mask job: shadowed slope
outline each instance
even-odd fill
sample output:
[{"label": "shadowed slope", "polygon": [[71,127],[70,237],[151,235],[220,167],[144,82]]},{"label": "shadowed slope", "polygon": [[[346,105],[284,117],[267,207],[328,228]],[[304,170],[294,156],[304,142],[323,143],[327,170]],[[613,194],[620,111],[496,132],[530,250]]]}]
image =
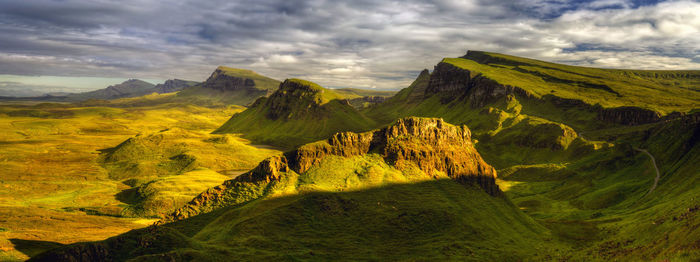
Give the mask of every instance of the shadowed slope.
[{"label": "shadowed slope", "polygon": [[506,199],[494,183],[495,171],[481,159],[472,144],[469,130],[465,127],[452,126],[439,119],[406,118],[384,129],[363,133],[339,133],[327,140],[305,145],[284,155],[270,158],[251,171],[203,193],[174,214],[175,222],[138,230],[100,242],[77,244],[57,249],[35,257],[36,262],[78,258],[121,261],[126,259],[225,260],[233,258],[243,260],[302,259],[371,259],[390,259],[518,260],[527,257],[544,259],[550,255],[554,246],[546,241],[547,231],[525,216]]},{"label": "shadowed slope", "polygon": [[449,180],[437,180],[410,184],[398,184],[356,191],[335,193],[317,192],[253,201],[241,206],[226,207],[215,211],[172,223],[136,230],[100,242],[76,244],[53,250],[36,257],[31,261],[56,261],[80,258],[99,261],[150,260],[203,260],[207,261],[238,260],[250,261],[255,260],[405,260],[426,259],[472,261],[496,260],[503,261],[516,261],[524,258],[547,259],[557,245],[547,241],[548,232],[521,213],[504,199],[490,196],[478,188],[462,185]]}]

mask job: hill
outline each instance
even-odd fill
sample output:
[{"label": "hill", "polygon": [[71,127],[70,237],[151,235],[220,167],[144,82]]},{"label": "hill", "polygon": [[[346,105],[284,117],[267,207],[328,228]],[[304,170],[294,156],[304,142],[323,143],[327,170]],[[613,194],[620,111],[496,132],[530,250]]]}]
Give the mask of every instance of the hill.
[{"label": "hill", "polygon": [[248,105],[260,97],[267,96],[279,87],[280,81],[263,76],[255,72],[249,70],[232,68],[223,66],[219,66],[206,81],[198,85],[185,89],[178,93],[178,97],[190,100],[196,100],[195,103],[206,104],[225,104]]},{"label": "hill", "polygon": [[[507,99],[517,101],[523,113],[552,120],[572,126],[578,129],[590,130],[620,125],[635,125],[656,122],[666,118],[679,116],[696,108],[700,99],[700,92],[697,88],[700,83],[700,71],[655,71],[604,69],[570,66],[499,54],[475,51],[469,51],[465,56],[458,58],[445,58],[437,65],[432,73],[424,71],[410,87],[401,91],[388,103],[376,111],[381,112],[389,110],[390,114],[376,114],[386,116],[419,114],[429,107],[442,105],[453,107],[460,103],[467,103],[472,110],[491,107],[498,102],[505,104]],[[461,111],[470,109],[460,105]]]},{"label": "hill", "polygon": [[407,118],[380,130],[364,133],[339,133],[327,140],[305,145],[283,155],[267,159],[251,171],[203,193],[174,215],[177,221],[134,231],[100,242],[75,244],[50,251],[34,258],[33,261],[67,260],[77,258],[92,260],[160,259],[183,260],[227,260],[232,255],[241,260],[300,259],[325,260],[396,259],[518,260],[525,257],[545,259],[558,245],[548,245],[548,231],[528,218],[506,200],[494,182],[495,172],[481,158],[473,146],[468,128],[450,125],[439,119]]},{"label": "hill", "polygon": [[[526,213],[551,230],[560,243],[572,244],[563,258],[571,259],[626,260],[680,259],[697,257],[698,248],[681,239],[695,239],[700,232],[692,226],[700,222],[693,214],[697,208],[693,201],[699,193],[696,188],[680,186],[693,182],[698,175],[690,161],[696,158],[697,116],[699,93],[697,87],[699,71],[654,71],[603,69],[569,66],[492,53],[470,51],[465,57],[443,59],[432,73],[425,69],[412,84],[384,103],[362,111],[381,124],[403,116],[443,117],[449,123],[469,125],[479,143],[475,145],[486,160],[500,171],[502,185],[507,196]],[[661,167],[658,183],[653,163]],[[651,158],[641,150],[646,150],[656,158]]]},{"label": "hill", "polygon": [[156,85],[137,79],[130,79],[119,84],[109,86],[106,88],[93,91],[78,93],[57,92],[44,94],[43,96],[29,97],[0,97],[0,101],[35,101],[58,102],[75,102],[82,103],[88,101],[88,103],[94,103],[94,101],[99,101],[103,104],[109,104],[108,100],[115,100],[119,99],[140,97],[154,93],[163,94],[176,92],[188,87],[198,84],[197,82],[177,79],[167,80],[164,83]]},{"label": "hill", "polygon": [[152,93],[155,86],[153,84],[137,79],[130,79],[120,84],[108,86],[107,88],[97,90],[88,92],[72,94],[67,95],[64,99],[71,101],[81,101],[91,99],[102,99],[106,100],[119,98],[140,96]]},{"label": "hill", "polygon": [[176,79],[170,79],[172,80],[167,80],[163,83],[161,84],[157,84],[153,89],[154,92],[160,94],[177,92],[182,90],[187,87],[193,86],[199,84],[197,83],[199,82]]},{"label": "hill", "polygon": [[314,83],[298,79],[286,79],[272,95],[259,99],[243,112],[237,114],[215,131],[215,133],[243,133],[245,138],[258,142],[286,147],[294,146],[323,138],[340,131],[361,131],[368,130],[375,126],[375,122],[364,116],[354,108],[341,96],[332,90],[324,88]]}]

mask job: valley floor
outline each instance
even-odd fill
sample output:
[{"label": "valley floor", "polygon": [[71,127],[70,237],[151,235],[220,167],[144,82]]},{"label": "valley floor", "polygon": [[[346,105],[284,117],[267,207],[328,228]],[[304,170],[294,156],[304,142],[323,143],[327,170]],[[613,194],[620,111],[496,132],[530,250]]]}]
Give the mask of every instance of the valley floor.
[{"label": "valley floor", "polygon": [[[0,260],[24,260],[51,247],[77,242],[101,240],[137,228],[145,227],[156,221],[156,217],[125,217],[123,211],[129,205],[119,199],[118,194],[131,187],[116,179],[110,178],[109,172],[99,161],[101,151],[113,147],[138,134],[147,134],[171,128],[178,128],[191,132],[194,146],[203,146],[201,140],[210,138],[209,133],[233,114],[240,111],[240,107],[207,108],[185,105],[162,105],[146,107],[109,107],[99,106],[81,107],[65,104],[30,105],[13,103],[0,106]],[[279,152],[273,149],[261,149],[260,154],[248,163],[242,163],[240,167],[244,169],[256,163],[256,159]],[[241,172],[234,170],[221,174],[218,183]],[[245,140],[234,137],[237,143],[250,144]]]}]

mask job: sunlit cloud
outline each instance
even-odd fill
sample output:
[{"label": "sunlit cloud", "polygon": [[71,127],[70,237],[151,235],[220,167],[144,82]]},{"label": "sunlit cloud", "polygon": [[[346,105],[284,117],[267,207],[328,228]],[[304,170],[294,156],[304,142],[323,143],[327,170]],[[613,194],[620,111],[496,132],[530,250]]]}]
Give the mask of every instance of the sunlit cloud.
[{"label": "sunlit cloud", "polygon": [[441,58],[461,56],[469,49],[499,52],[576,65],[654,69],[700,69],[700,3],[693,1],[644,1],[608,0],[586,1],[548,0],[500,1],[473,0],[349,1],[252,0],[234,1],[204,1],[184,0],[164,2],[129,0],[119,2],[107,1],[67,0],[59,2],[47,0],[27,1],[0,1],[0,73],[27,76],[40,75],[164,79],[178,78],[202,81],[219,65],[251,69],[280,80],[291,77],[305,78],[330,87],[355,87],[393,89],[406,87],[423,68],[432,68]]}]

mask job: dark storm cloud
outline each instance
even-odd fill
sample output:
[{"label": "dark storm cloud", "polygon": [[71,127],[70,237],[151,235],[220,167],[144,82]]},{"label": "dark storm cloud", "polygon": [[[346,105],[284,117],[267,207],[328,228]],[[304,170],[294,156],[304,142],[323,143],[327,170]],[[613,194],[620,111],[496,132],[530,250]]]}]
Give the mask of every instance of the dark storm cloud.
[{"label": "dark storm cloud", "polygon": [[166,1],[50,0],[22,1],[0,0],[0,74],[166,78],[186,78],[202,81],[218,64],[252,69],[277,78],[302,77],[329,86],[404,88],[420,69],[434,65],[440,58],[460,56],[468,49],[488,50],[549,60],[596,66],[666,68],[698,68],[698,47],[700,43],[700,4],[692,1],[671,1],[667,2],[612,0],[582,1],[552,0],[495,1],[477,0],[416,0],[396,2],[382,1],[292,1],[252,0],[232,1],[222,0],[206,1],[184,0]]}]

